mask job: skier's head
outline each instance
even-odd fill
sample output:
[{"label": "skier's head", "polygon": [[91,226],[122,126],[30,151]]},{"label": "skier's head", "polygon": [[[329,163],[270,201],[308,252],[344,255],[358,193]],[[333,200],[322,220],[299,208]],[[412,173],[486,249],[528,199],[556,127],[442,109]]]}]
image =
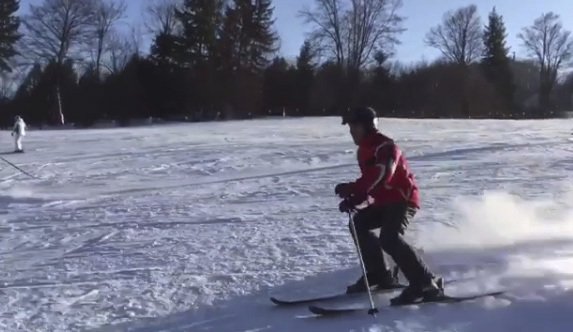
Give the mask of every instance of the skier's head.
[{"label": "skier's head", "polygon": [[373,108],[369,107],[358,107],[351,110],[343,115],[342,124],[344,125],[348,124],[349,126],[351,135],[355,144],[358,145],[363,138],[372,131],[376,130],[377,124],[377,116],[376,112]]},{"label": "skier's head", "polygon": [[18,121],[22,119],[21,118],[19,115],[16,115],[14,119],[16,120],[14,121]]}]

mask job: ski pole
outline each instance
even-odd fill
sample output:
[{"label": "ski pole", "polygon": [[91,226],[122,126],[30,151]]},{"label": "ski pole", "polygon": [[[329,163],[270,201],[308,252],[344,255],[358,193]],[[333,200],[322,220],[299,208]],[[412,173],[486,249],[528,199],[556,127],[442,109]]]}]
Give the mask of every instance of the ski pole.
[{"label": "ski pole", "polygon": [[351,226],[352,230],[352,235],[354,238],[360,263],[362,270],[365,284],[369,298],[370,306],[371,307],[367,314],[375,316],[377,312],[378,314],[378,310],[375,305],[370,287],[367,276],[367,272],[360,247],[359,240],[357,234],[353,216],[354,215],[349,211],[349,222]]},{"label": "ski pole", "polygon": [[38,178],[34,176],[23,170],[9,161],[2,157],[0,157],[0,159],[8,164],[17,170],[26,175],[34,179],[38,179]]}]

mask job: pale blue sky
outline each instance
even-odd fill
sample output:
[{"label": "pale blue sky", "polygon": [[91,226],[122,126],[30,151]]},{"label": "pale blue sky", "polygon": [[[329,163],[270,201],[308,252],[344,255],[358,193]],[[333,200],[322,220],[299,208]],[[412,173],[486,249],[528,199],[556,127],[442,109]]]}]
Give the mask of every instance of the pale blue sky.
[{"label": "pale blue sky", "polygon": [[[531,24],[533,20],[545,12],[553,11],[561,16],[564,25],[568,30],[573,30],[573,0],[440,0],[403,0],[404,5],[400,12],[406,19],[404,26],[408,30],[400,36],[402,44],[397,47],[396,59],[408,63],[424,59],[432,60],[439,55],[436,51],[425,46],[423,41],[425,35],[430,28],[440,22],[443,15],[447,10],[454,9],[474,3],[478,6],[484,25],[487,19],[488,12],[495,6],[500,14],[504,16],[509,35],[509,43],[512,49],[520,57],[524,55],[517,35],[522,28]],[[309,28],[297,16],[298,11],[306,5],[311,5],[313,0],[274,0],[276,23],[276,27],[281,36],[281,54],[292,59],[296,56]],[[128,21],[133,22],[141,22],[142,9],[149,0],[126,0],[129,6]],[[23,10],[25,11],[29,3],[38,3],[42,0],[21,0]]]}]

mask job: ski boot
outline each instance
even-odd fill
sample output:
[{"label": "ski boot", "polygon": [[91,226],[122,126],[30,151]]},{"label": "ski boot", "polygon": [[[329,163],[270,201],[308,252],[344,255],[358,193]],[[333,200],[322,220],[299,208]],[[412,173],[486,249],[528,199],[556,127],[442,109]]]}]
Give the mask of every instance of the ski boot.
[{"label": "ski boot", "polygon": [[391,305],[402,305],[413,304],[421,302],[434,301],[443,297],[444,297],[444,283],[442,278],[434,278],[424,285],[411,285],[406,288],[400,295],[390,300]]},{"label": "ski boot", "polygon": [[[400,284],[398,278],[397,269],[393,272],[387,270],[381,273],[368,273],[368,279],[369,285],[371,290],[384,290],[395,289],[400,288]],[[364,279],[364,276],[362,276],[353,284],[347,287],[346,294],[358,293],[367,291]]]}]

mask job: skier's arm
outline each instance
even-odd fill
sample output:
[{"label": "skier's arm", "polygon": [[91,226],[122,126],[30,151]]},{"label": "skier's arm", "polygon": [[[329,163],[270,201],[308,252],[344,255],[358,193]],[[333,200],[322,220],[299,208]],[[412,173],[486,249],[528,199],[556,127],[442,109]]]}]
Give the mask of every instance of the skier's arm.
[{"label": "skier's arm", "polygon": [[353,185],[354,201],[360,201],[360,203],[366,200],[371,191],[380,185],[385,185],[389,183],[394,175],[398,161],[400,157],[400,152],[394,144],[388,145],[378,149],[376,154],[372,159],[371,163],[364,170],[362,175]]},{"label": "skier's arm", "polygon": [[389,148],[388,155],[385,166],[386,166],[384,175],[381,181],[382,185],[388,185],[392,180],[395,174],[398,163],[401,157],[401,152],[395,144],[392,144]]}]

